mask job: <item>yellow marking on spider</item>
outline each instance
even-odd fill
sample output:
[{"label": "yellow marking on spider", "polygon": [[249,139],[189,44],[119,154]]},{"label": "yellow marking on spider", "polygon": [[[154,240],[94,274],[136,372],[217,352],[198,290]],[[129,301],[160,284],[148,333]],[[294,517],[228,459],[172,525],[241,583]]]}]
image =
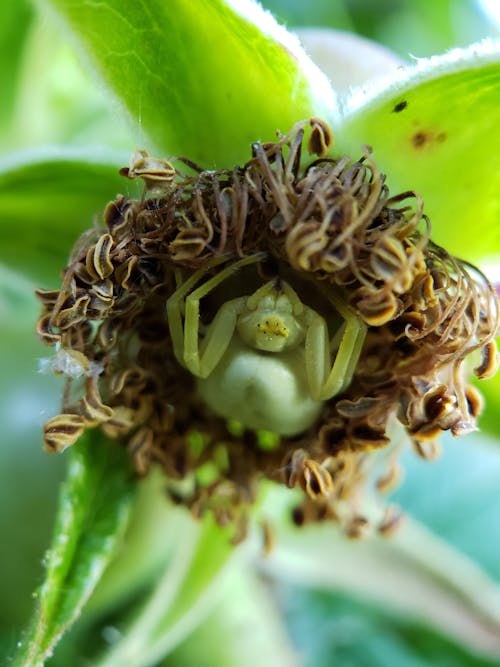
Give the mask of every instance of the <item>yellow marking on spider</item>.
[{"label": "yellow marking on spider", "polygon": [[266,319],[259,322],[257,326],[261,333],[279,336],[287,339],[289,335],[289,331],[281,318],[277,317],[266,317]]}]

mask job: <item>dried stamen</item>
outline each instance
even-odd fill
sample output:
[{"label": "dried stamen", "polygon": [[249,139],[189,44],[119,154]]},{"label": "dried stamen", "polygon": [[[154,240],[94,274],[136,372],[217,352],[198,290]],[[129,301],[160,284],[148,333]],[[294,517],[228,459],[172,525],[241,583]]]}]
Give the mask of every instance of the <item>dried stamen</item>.
[{"label": "dried stamen", "polygon": [[[186,158],[166,162],[137,150],[123,175],[145,181],[144,195],[139,201],[120,196],[105,207],[102,232],[87,233],[78,240],[58,291],[36,291],[42,308],[36,331],[45,343],[56,347],[56,355],[45,366],[68,377],[62,413],[46,422],[45,449],[57,452],[74,443],[86,428],[98,427],[127,446],[138,474],[144,476],[155,463],[167,472],[170,498],[189,507],[196,517],[209,509],[221,524],[234,523],[236,542],[246,535],[247,506],[255,500],[258,481],[264,477],[304,491],[304,501],[293,513],[296,524],[325,520],[338,521],[352,538],[368,534],[371,524],[355,504],[369,472],[366,462],[389,444],[388,426],[399,420],[419,455],[430,460],[438,454],[437,438],[443,430],[458,434],[473,429],[483,404],[478,392],[467,383],[469,354],[476,352],[481,358],[474,372],[479,379],[494,374],[498,362],[494,339],[499,324],[496,292],[480,272],[429,241],[430,227],[419,194],[409,191],[392,197],[367,147],[359,160],[330,158],[332,135],[323,120],[300,123],[272,144],[254,144],[250,161],[231,170],[206,171]],[[342,308],[368,327],[367,337],[360,336],[356,366],[345,370],[350,382],[316,409],[310,426],[293,436],[259,434],[214,415],[200,397],[194,376],[179,363],[170,334],[165,302],[202,267],[209,281],[238,258],[255,258],[201,302],[199,317],[201,340],[224,302],[252,293],[268,274],[291,285],[305,305],[321,315],[332,331],[340,326]],[[390,509],[375,528],[383,535],[391,534],[400,522],[400,513]],[[375,483],[381,493],[390,489],[400,476],[396,463]],[[306,165],[302,153],[304,144],[317,157]],[[339,349],[342,330],[331,339],[332,354]]]}]

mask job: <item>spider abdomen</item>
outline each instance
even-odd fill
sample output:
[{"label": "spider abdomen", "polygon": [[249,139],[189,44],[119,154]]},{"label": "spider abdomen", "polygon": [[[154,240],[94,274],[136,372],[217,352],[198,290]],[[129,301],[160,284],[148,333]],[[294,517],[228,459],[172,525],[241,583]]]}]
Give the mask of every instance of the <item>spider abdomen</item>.
[{"label": "spider abdomen", "polygon": [[222,417],[239,421],[249,429],[273,431],[284,436],[291,436],[301,433],[311,426],[318,416],[323,404],[310,396],[305,367],[304,351],[301,347],[279,353],[266,353],[247,346],[235,335],[221,361],[207,378],[198,380],[199,395],[212,411]]}]

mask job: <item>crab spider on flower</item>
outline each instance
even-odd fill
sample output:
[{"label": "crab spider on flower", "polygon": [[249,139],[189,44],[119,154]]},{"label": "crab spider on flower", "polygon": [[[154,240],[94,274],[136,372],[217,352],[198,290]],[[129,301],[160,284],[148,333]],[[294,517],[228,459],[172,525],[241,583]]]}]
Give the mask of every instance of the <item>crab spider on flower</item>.
[{"label": "crab spider on flower", "polygon": [[200,344],[200,301],[232,276],[239,269],[262,261],[265,254],[259,253],[229,264],[212,277],[198,285],[210,269],[224,261],[220,259],[197,271],[177,289],[167,301],[167,315],[175,356],[180,363],[198,378],[198,390],[205,403],[219,416],[239,421],[248,428],[272,431],[287,436],[293,436],[306,430],[316,420],[324,402],[339,393],[349,385],[359,358],[366,332],[366,324],[330,289],[325,297],[345,321],[331,337],[324,317],[301,301],[296,291],[279,276],[265,283],[252,293],[227,301],[220,307],[210,323]]}]

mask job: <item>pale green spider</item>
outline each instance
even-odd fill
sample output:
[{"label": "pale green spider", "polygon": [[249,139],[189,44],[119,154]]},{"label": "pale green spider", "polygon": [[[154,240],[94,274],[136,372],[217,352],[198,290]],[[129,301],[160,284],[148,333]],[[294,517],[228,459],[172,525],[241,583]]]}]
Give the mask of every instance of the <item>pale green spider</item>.
[{"label": "pale green spider", "polygon": [[207,271],[225,260],[221,258],[197,271],[177,289],[167,301],[167,315],[175,358],[198,379],[198,391],[205,403],[219,416],[240,422],[250,429],[271,431],[284,436],[296,435],[306,430],[317,418],[324,402],[344,390],[351,382],[361,351],[367,327],[354,312],[332,289],[322,290],[326,298],[345,321],[330,341],[326,321],[319,313],[305,305],[291,286],[279,278],[267,282],[252,294],[229,300],[221,306],[206,330],[205,336],[200,345],[200,300],[214,290],[242,267],[262,261],[264,255],[258,254],[236,261],[194,289]]}]

